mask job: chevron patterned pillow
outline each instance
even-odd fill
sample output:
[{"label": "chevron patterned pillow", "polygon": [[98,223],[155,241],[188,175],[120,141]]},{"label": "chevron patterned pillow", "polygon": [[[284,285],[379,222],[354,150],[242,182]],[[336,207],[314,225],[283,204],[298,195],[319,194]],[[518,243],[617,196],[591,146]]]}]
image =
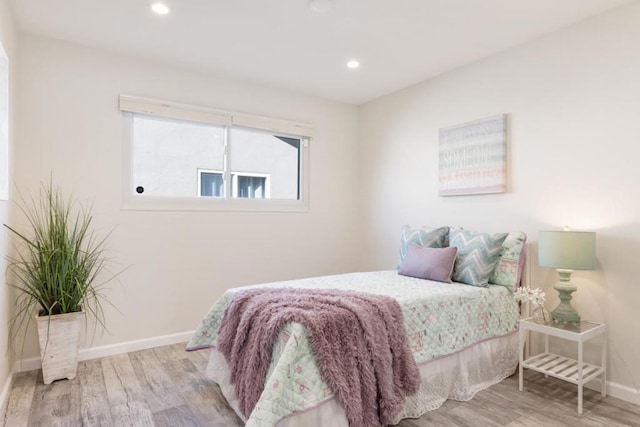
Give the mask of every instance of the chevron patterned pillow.
[{"label": "chevron patterned pillow", "polygon": [[408,225],[405,225],[402,230],[400,245],[398,268],[401,265],[405,258],[410,244],[412,243],[422,247],[442,248],[447,246],[447,240],[449,231],[449,227],[430,228],[428,227],[414,228]]},{"label": "chevron patterned pillow", "polygon": [[454,281],[471,285],[476,286],[486,287],[490,278],[494,272],[502,251],[502,245],[509,233],[488,234],[459,229],[450,229],[449,234],[449,244],[458,248],[458,252],[452,277]]}]

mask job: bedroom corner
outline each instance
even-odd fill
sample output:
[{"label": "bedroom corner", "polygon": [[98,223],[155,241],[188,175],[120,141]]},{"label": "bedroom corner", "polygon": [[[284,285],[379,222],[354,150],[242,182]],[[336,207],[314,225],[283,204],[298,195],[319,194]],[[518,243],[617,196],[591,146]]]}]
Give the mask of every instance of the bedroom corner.
[{"label": "bedroom corner", "polygon": [[[6,0],[1,0],[0,5],[0,42],[6,56],[3,60],[3,66],[7,66],[1,71],[2,97],[3,113],[1,129],[3,134],[0,138],[1,161],[0,170],[0,223],[6,223],[11,216],[11,174],[13,169],[12,152],[15,142],[15,117],[14,113],[15,99],[15,77],[17,53],[17,33],[10,8]],[[5,275],[0,276],[0,413],[3,413],[7,403],[12,382],[13,366],[14,359],[9,347],[9,321],[12,309],[12,295],[6,283]],[[6,269],[6,257],[11,249],[9,237],[3,230],[0,236],[0,269],[3,273]],[[4,62],[8,59],[8,65]]]}]

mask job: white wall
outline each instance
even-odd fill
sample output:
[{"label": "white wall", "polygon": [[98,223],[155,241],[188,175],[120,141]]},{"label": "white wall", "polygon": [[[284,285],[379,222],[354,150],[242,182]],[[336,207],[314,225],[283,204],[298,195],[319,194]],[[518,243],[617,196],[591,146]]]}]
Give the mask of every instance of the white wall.
[{"label": "white wall", "polygon": [[[609,330],[610,380],[622,386],[616,389],[640,403],[640,394],[635,392],[640,384],[640,341],[636,323],[640,292],[637,257],[640,252],[640,200],[638,196],[640,145],[640,56],[637,49],[640,36],[640,4],[636,3],[493,57],[363,105],[360,111],[360,151],[362,158],[360,180],[362,199],[363,263],[367,269],[392,268],[396,259],[400,227],[405,223],[417,225],[455,225],[487,232],[521,230],[527,233],[532,244],[530,258],[532,262],[531,283],[547,291],[548,308],[555,308],[558,294],[551,287],[558,277],[554,271],[537,267],[536,245],[538,230],[559,229],[564,225],[597,232],[598,270],[573,274],[579,288],[573,302],[584,318],[607,323]],[[508,112],[510,124],[508,193],[499,195],[438,197],[438,128]],[[590,346],[588,358],[598,360],[597,346]]]},{"label": "white wall", "polygon": [[[0,413],[2,413],[2,406],[5,402],[5,396],[11,375],[11,367],[13,359],[8,347],[9,335],[9,322],[11,310],[10,292],[7,286],[4,273],[6,269],[6,259],[9,249],[9,242],[7,233],[3,228],[0,232],[0,273],[0,310]],[[14,108],[16,72],[16,46],[17,36],[11,13],[6,0],[0,0],[0,39],[9,59],[9,88],[10,92],[9,107],[9,145],[10,153],[9,167],[10,173],[13,168],[11,160],[11,151],[14,147],[14,123],[15,112]],[[0,200],[0,225],[9,222],[10,201]],[[13,190],[9,188],[9,195]]]},{"label": "white wall", "polygon": [[[81,200],[93,199],[96,227],[103,230],[116,227],[110,242],[113,257],[129,268],[109,296],[121,313],[107,309],[107,325],[112,335],[97,336],[92,345],[97,346],[169,334],[195,329],[210,306],[228,288],[239,285],[353,271],[355,267],[356,231],[357,151],[357,109],[353,106],[285,93],[174,68],[163,64],[125,57],[37,36],[20,35],[20,77],[17,110],[20,146],[16,148],[15,184],[22,190],[36,190],[40,181],[46,181],[51,172],[64,191],[73,193]],[[284,213],[121,211],[123,119],[118,107],[118,95],[122,93],[309,123],[315,128],[315,137],[311,144],[311,213]],[[38,356],[37,347],[31,341],[25,357]]]}]

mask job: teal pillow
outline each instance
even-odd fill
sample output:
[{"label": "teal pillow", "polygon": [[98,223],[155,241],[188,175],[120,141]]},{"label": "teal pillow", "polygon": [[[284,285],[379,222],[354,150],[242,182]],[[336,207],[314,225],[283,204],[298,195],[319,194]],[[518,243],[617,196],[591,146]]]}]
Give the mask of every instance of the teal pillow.
[{"label": "teal pillow", "polygon": [[454,281],[471,285],[484,287],[488,286],[489,279],[493,274],[502,252],[502,245],[509,233],[488,234],[459,229],[451,229],[449,232],[449,244],[458,248],[458,252],[452,278]]},{"label": "teal pillow", "polygon": [[502,251],[492,277],[489,279],[489,283],[505,286],[513,292],[517,287],[521,280],[525,262],[526,234],[522,232],[515,232],[508,235],[502,246]]},{"label": "teal pillow", "polygon": [[410,243],[422,247],[442,248],[447,246],[447,240],[449,231],[449,227],[430,228],[426,227],[414,228],[405,224],[402,230],[401,236],[398,267],[399,268],[407,254]]}]

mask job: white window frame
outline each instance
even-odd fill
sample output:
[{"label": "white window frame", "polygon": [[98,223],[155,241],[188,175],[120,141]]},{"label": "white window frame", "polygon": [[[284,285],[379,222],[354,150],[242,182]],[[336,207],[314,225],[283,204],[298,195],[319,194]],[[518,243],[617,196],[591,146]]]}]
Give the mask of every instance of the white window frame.
[{"label": "white window frame", "polygon": [[[122,210],[196,211],[238,211],[261,212],[306,212],[310,210],[310,140],[313,136],[313,131],[310,125],[302,123],[238,113],[165,101],[142,98],[126,95],[120,95],[119,106],[124,118],[123,176],[122,185]],[[225,197],[201,197],[199,189],[196,197],[165,197],[136,194],[132,183],[133,169],[133,121],[135,114],[227,126],[238,126],[272,132],[279,136],[299,138],[301,142],[299,155],[300,169],[298,187],[300,192],[298,200],[238,198],[229,197],[230,185],[226,184],[233,173],[248,176],[252,174],[229,170],[225,164]],[[229,148],[225,140],[225,159]],[[200,187],[200,174],[198,174],[198,184]]]},{"label": "white window frame", "polygon": [[[230,171],[231,181],[231,197],[236,198],[238,197],[238,185],[237,181],[239,176],[246,177],[258,177],[265,178],[265,198],[270,198],[270,174],[260,173],[244,172]],[[198,197],[210,197],[201,195],[202,189],[202,173],[215,174],[219,174],[224,178],[225,173],[223,170],[203,169],[200,168],[196,170],[198,174],[197,187],[197,191]],[[223,186],[223,194],[227,187]]]},{"label": "white window frame", "polygon": [[[198,197],[210,197],[208,196],[201,196],[202,184],[201,179],[202,181],[202,174],[204,173],[215,174],[220,174],[224,179],[224,171],[222,170],[204,169],[198,168],[197,171],[198,175],[197,180],[197,193]],[[225,187],[223,184],[223,194],[224,196]]]},{"label": "white window frame", "polygon": [[231,182],[232,193],[232,197],[238,197],[238,176],[249,177],[258,177],[265,178],[265,188],[264,190],[266,199],[270,198],[270,174],[261,173],[257,173],[243,172],[232,171],[231,174],[232,184]]}]

